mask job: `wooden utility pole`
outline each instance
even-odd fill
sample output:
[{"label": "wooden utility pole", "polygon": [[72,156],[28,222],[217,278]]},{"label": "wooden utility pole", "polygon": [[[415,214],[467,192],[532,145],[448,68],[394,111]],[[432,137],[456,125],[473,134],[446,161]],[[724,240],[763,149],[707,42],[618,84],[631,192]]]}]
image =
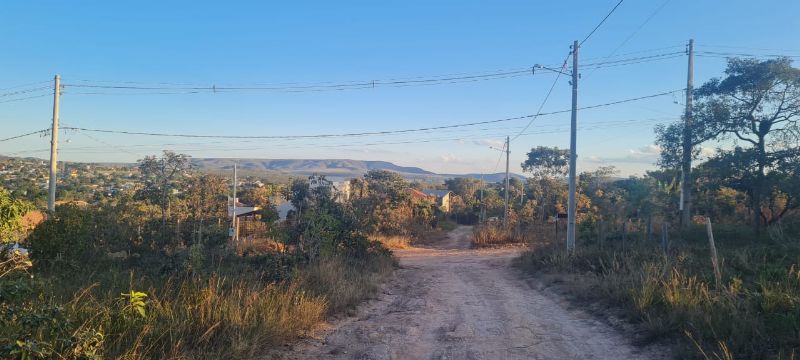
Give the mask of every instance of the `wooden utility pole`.
[{"label": "wooden utility pole", "polygon": [[567,224],[567,252],[572,255],[575,249],[576,199],[576,142],[577,110],[578,80],[579,76],[578,67],[579,42],[575,40],[572,49],[573,66],[572,71],[572,104],[571,119],[570,142],[569,177],[569,184]]},{"label": "wooden utility pole", "polygon": [[681,222],[682,228],[688,228],[691,223],[691,214],[692,196],[691,192],[692,188],[691,166],[692,160],[692,131],[693,81],[693,50],[694,40],[690,39],[688,45],[688,66],[686,96],[686,106],[684,118],[684,124],[682,154],[681,204],[680,202]]},{"label": "wooden utility pole", "polygon": [[238,221],[236,211],[236,205],[237,197],[236,199],[237,189],[237,164],[235,161],[233,169],[233,183],[232,192],[233,190],[232,199],[232,215],[231,230],[230,232],[231,238],[234,242],[238,240]]},{"label": "wooden utility pole", "polygon": [[721,282],[721,274],[718,259],[717,252],[714,240],[713,231],[711,222],[710,217],[706,217],[705,219],[708,238],[711,255],[711,260],[714,273],[715,277],[715,283],[717,288],[719,289]]},{"label": "wooden utility pole", "polygon": [[480,184],[480,204],[479,221],[481,224],[484,220],[485,215],[484,198],[484,179],[483,175],[481,175]]},{"label": "wooden utility pole", "polygon": [[506,143],[506,167],[505,190],[505,196],[504,217],[503,219],[504,225],[508,225],[509,201],[509,188],[510,184],[509,177],[509,168],[510,146],[510,137],[507,136]]},{"label": "wooden utility pole", "polygon": [[51,135],[50,167],[49,174],[49,187],[47,208],[50,213],[54,212],[55,208],[56,185],[57,177],[57,160],[59,124],[60,98],[60,75],[55,75],[54,82],[54,94],[53,111]]}]

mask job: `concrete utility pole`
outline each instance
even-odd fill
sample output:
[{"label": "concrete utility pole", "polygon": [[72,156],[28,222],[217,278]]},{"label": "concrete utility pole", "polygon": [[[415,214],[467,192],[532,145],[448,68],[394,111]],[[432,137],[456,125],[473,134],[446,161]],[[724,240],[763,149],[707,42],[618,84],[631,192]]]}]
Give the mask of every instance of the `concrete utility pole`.
[{"label": "concrete utility pole", "polygon": [[503,221],[506,226],[508,223],[508,219],[507,221],[509,210],[509,187],[510,183],[509,178],[509,168],[510,146],[510,137],[507,136],[506,143],[506,167],[505,190],[505,208]]},{"label": "concrete utility pole", "polygon": [[692,198],[691,193],[692,185],[691,175],[692,153],[693,148],[692,139],[692,128],[693,84],[693,50],[694,40],[690,39],[688,45],[688,70],[687,75],[686,106],[684,120],[685,121],[683,134],[682,159],[681,200],[680,204],[681,220],[681,227],[688,228],[691,223],[691,212]]},{"label": "concrete utility pole", "polygon": [[54,94],[53,111],[51,135],[50,167],[49,174],[49,184],[48,203],[47,208],[50,213],[54,212],[55,208],[56,185],[57,177],[57,155],[59,124],[60,98],[60,76],[55,74],[54,83]]},{"label": "concrete utility pole", "polygon": [[577,111],[578,78],[579,80],[578,65],[579,43],[575,40],[572,49],[573,66],[572,71],[572,103],[571,120],[570,143],[569,176],[568,212],[567,241],[567,252],[572,255],[575,249],[576,217],[576,139]]}]

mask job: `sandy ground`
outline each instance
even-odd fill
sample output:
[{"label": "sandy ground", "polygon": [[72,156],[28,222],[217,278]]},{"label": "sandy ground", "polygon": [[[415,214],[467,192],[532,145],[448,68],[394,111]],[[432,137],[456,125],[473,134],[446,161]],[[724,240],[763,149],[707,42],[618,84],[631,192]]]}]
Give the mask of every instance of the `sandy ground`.
[{"label": "sandy ground", "polygon": [[305,340],[288,352],[273,357],[295,359],[650,359],[664,356],[654,356],[654,350],[635,347],[620,333],[580,311],[567,309],[555,295],[542,293],[532,288],[510,265],[510,260],[521,250],[513,249],[469,249],[471,227],[458,227],[444,241],[430,247],[396,251],[401,266],[396,275],[385,287],[378,299],[362,306],[354,317],[336,321],[317,339]]}]

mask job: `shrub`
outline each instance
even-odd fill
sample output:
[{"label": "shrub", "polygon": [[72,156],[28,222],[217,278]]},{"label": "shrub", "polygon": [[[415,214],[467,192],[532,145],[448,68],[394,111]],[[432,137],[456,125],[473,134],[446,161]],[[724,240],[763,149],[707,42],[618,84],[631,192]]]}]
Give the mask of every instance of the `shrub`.
[{"label": "shrub", "polygon": [[715,233],[724,281],[719,288],[715,288],[707,241],[699,234],[700,228],[681,234],[684,238],[673,241],[670,253],[665,256],[656,242],[629,241],[623,250],[621,242],[606,242],[603,247],[591,242],[579,242],[575,256],[566,256],[561,246],[543,247],[527,252],[516,260],[516,265],[529,272],[554,274],[570,273],[578,276],[557,276],[586,301],[602,301],[611,306],[621,308],[647,330],[646,337],[652,339],[665,334],[683,337],[685,346],[709,358],[791,358],[800,346],[800,277],[797,270],[800,259],[800,242],[775,243],[765,238],[757,243],[741,238],[748,230],[727,226]]},{"label": "shrub", "polygon": [[93,213],[89,210],[82,209],[76,205],[67,204],[57,207],[54,216],[37,226],[27,239],[27,243],[30,249],[31,257],[38,269],[49,269],[66,267],[73,270],[92,262],[92,255],[98,253],[95,245]]}]

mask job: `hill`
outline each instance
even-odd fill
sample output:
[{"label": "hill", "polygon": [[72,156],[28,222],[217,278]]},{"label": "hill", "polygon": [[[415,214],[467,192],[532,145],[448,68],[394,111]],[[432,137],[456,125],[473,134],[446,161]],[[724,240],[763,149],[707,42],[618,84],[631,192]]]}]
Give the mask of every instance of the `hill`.
[{"label": "hill", "polygon": [[[324,175],[333,180],[347,179],[361,176],[371,170],[386,170],[396,172],[408,180],[431,181],[441,182],[445,179],[460,177],[479,178],[483,177],[485,181],[492,182],[503,181],[505,173],[483,174],[439,174],[416,167],[401,166],[385,161],[372,161],[341,159],[237,159],[215,158],[193,158],[192,163],[198,170],[213,172],[230,171],[233,167],[234,162],[238,162],[238,168],[245,174],[268,173],[272,175],[297,176]],[[522,175],[512,174],[514,178],[524,179]]]}]

